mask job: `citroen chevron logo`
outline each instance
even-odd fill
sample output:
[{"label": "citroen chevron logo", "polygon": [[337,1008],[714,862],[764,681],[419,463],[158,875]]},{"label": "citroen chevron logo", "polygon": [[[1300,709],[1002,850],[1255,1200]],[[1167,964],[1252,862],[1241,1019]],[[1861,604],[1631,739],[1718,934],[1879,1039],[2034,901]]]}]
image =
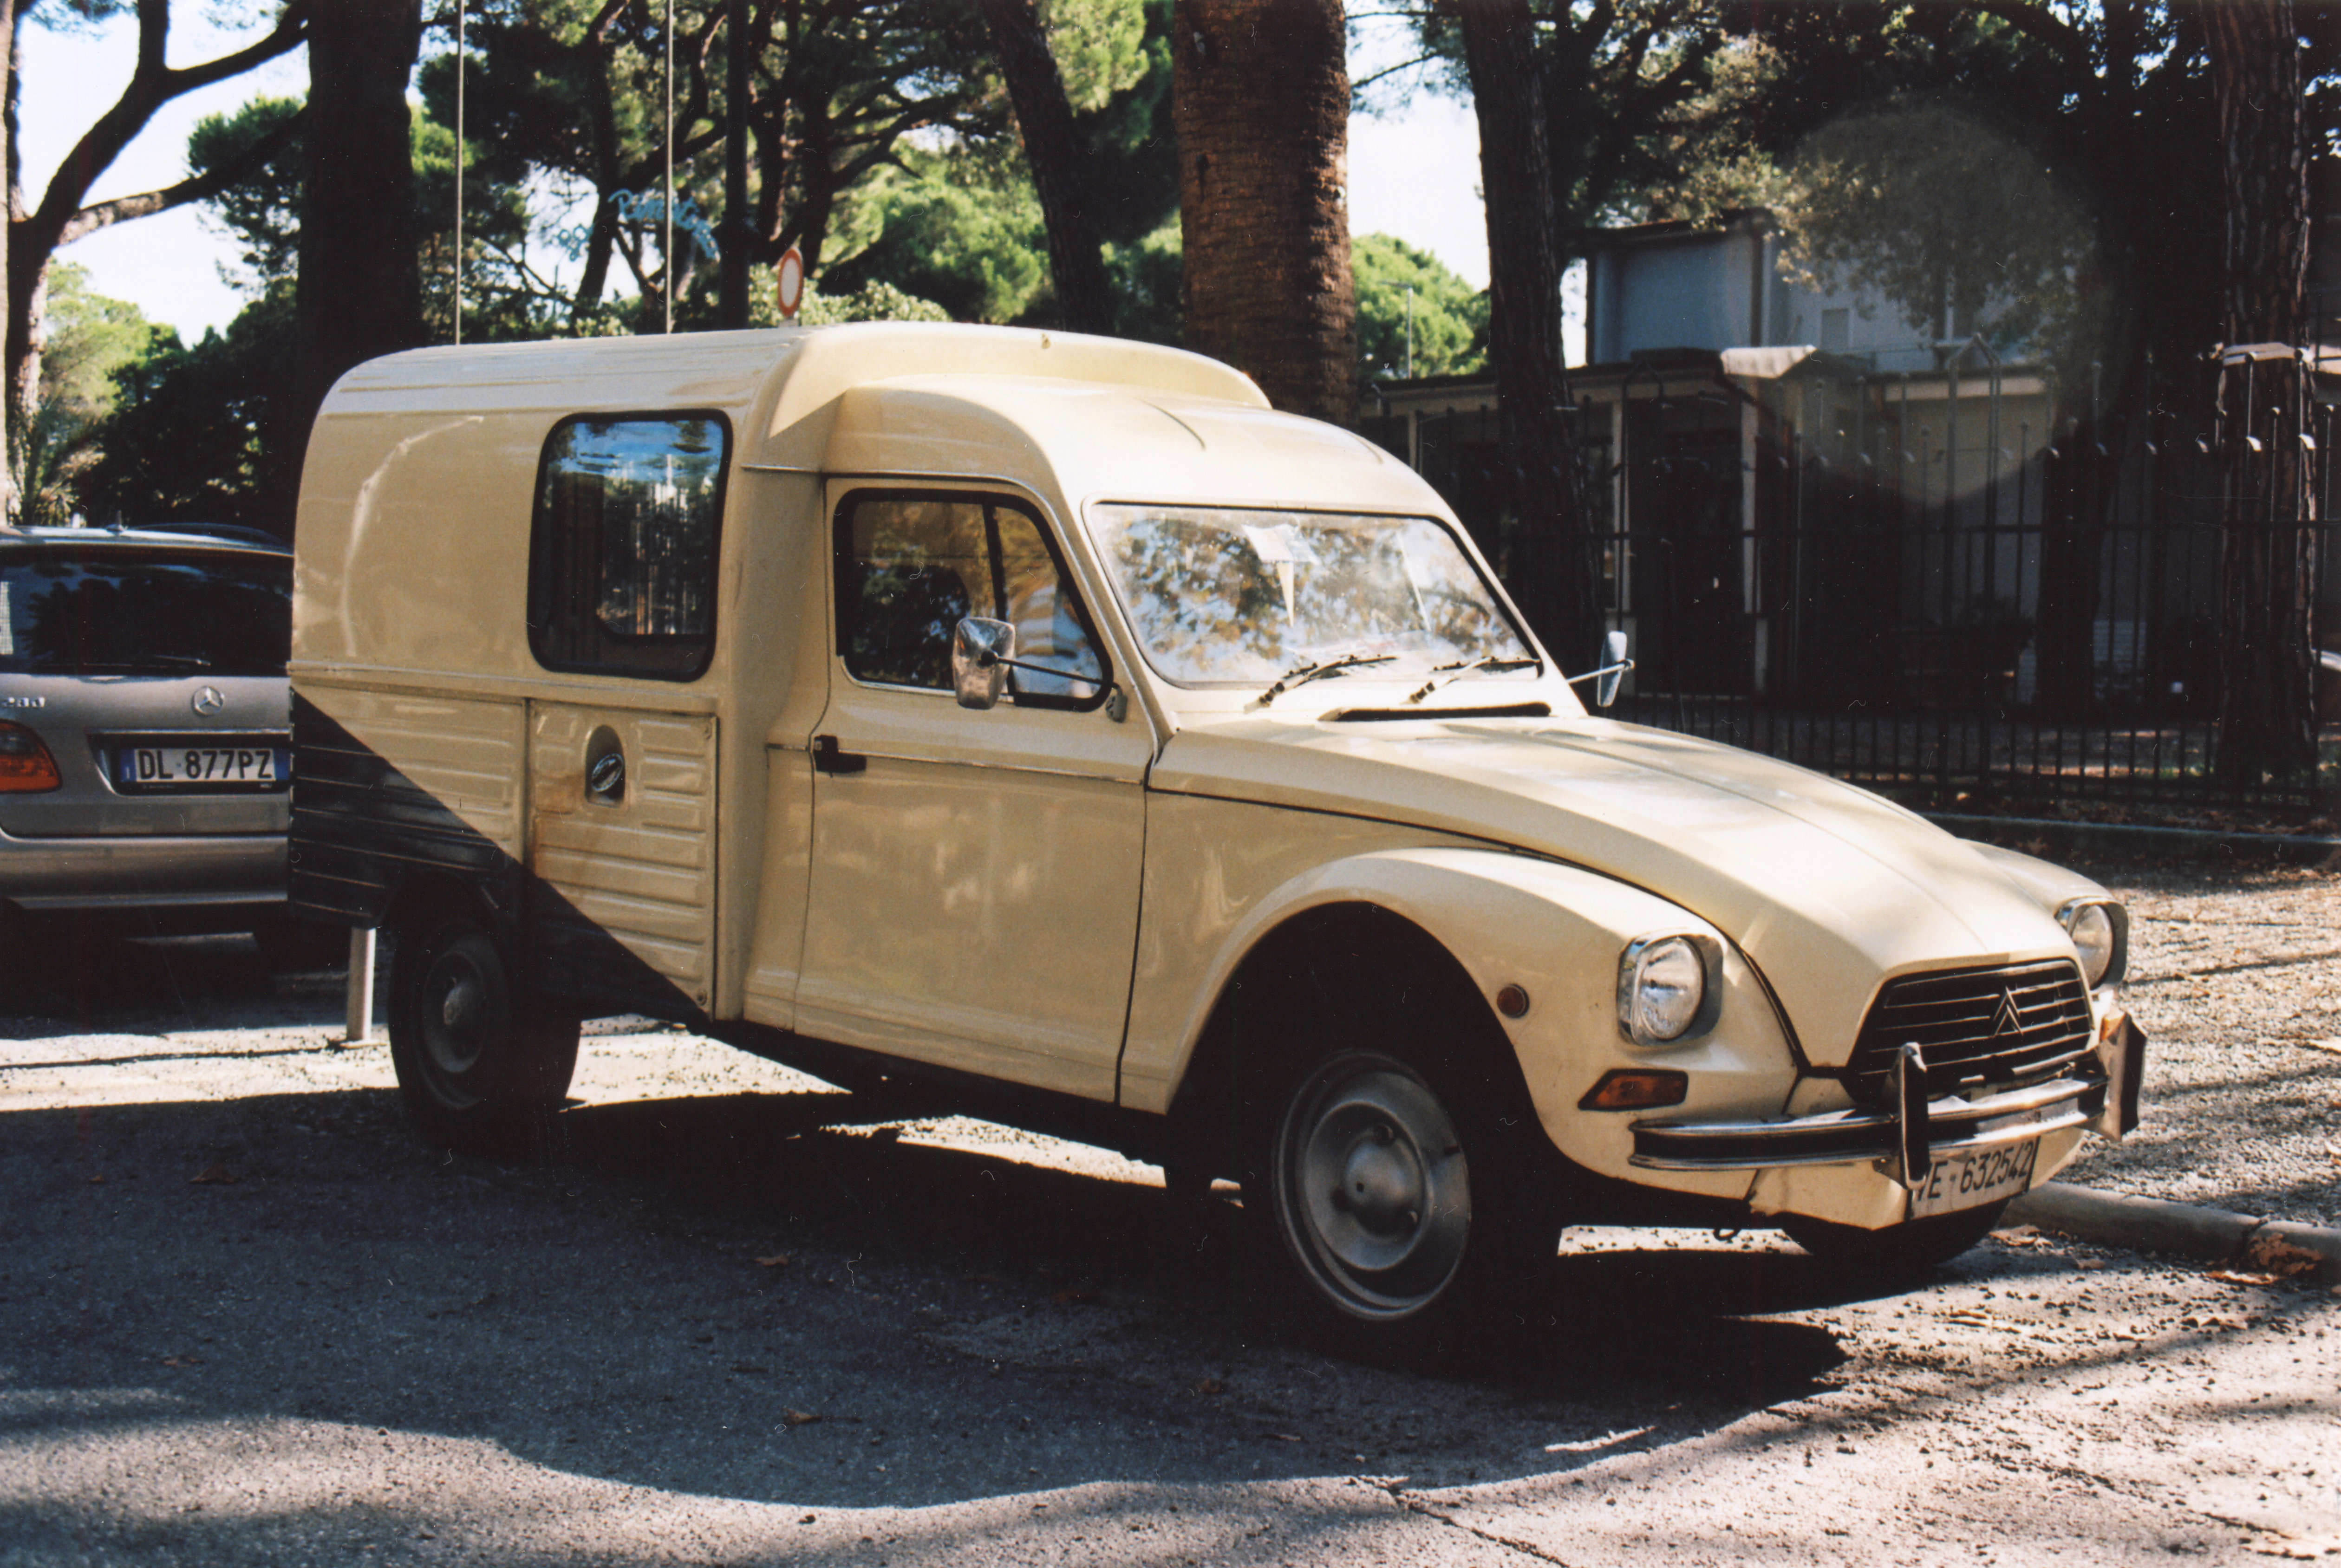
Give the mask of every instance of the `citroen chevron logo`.
[{"label": "citroen chevron logo", "polygon": [[215,688],[206,684],[191,700],[191,710],[200,717],[212,717],[221,712],[224,706],[224,696]]},{"label": "citroen chevron logo", "polygon": [[1990,1038],[1997,1039],[2007,1036],[2021,1034],[2025,1027],[2018,1008],[2011,991],[2004,989],[1993,1017]]}]

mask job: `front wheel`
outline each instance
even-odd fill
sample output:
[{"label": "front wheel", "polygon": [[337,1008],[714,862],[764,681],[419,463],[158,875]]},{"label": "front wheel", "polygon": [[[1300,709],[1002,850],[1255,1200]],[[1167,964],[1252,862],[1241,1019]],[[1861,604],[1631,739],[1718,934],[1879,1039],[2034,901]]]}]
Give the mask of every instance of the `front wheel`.
[{"label": "front wheel", "polygon": [[524,1146],[533,1123],[558,1107],[573,1074],[580,1034],[576,1016],[518,988],[502,947],[479,921],[460,914],[421,925],[397,944],[389,1007],[392,1055],[403,1097],[418,1129],[433,1143],[471,1153],[509,1153]]},{"label": "front wheel", "polygon": [[1322,1055],[1289,1081],[1262,1161],[1273,1229],[1309,1302],[1374,1347],[1432,1350],[1520,1287],[1557,1250],[1559,1218],[1544,1224],[1536,1165],[1506,1136],[1499,1109],[1441,1082],[1449,1075],[1385,1050],[1350,1047]]},{"label": "front wheel", "polygon": [[1909,1273],[1947,1262],[1979,1244],[1997,1226],[2008,1202],[2005,1200],[1963,1211],[1911,1221],[1873,1231],[1802,1216],[1782,1216],[1781,1228],[1808,1253],[1827,1259],[1857,1264],[1887,1272]]}]

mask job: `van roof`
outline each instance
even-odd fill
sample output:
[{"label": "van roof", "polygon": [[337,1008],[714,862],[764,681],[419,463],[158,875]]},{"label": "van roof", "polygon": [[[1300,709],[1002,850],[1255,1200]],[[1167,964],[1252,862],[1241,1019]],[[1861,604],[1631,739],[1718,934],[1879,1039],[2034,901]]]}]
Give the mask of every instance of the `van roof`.
[{"label": "van roof", "polygon": [[321,419],[443,409],[512,412],[538,408],[567,413],[700,407],[724,412],[743,432],[778,438],[853,387],[909,375],[938,373],[1046,378],[1116,385],[1266,407],[1266,401],[1250,377],[1205,356],[1156,345],[1040,330],[919,323],[868,323],[830,326],[421,349],[369,361],[344,375],[325,402]]}]

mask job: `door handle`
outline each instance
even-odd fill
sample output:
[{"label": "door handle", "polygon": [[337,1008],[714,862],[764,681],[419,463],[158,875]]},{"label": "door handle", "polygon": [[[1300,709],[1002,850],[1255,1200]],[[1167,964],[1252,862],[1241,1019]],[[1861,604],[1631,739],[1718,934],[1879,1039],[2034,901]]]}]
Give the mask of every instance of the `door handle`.
[{"label": "door handle", "polygon": [[812,758],[815,771],[832,774],[849,774],[861,772],[866,769],[868,762],[867,756],[842,751],[834,735],[819,735],[814,738]]}]

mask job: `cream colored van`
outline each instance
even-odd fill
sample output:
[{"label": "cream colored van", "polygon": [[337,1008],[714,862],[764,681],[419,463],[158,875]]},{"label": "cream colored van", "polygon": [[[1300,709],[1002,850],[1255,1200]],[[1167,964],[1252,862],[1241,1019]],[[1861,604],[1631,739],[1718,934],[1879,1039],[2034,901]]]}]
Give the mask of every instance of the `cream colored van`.
[{"label": "cream colored van", "polygon": [[1164,1166],[1175,1195],[1228,1177],[1276,1231],[1302,1295],[1336,1319],[1405,1335],[1499,1293],[1579,1221],[1780,1226],[1808,1246],[1911,1263],[1960,1251],[2096,1131],[2132,1126],[2144,1043],[2119,1007],[2127,918],[2099,887],[2037,861],[1961,842],[1875,797],[1773,760],[1589,714],[1437,495],[1402,463],[1345,432],[1275,412],[1237,372],[1173,351],[1030,331],[871,323],[823,329],[421,351],[368,362],[340,382],[317,421],[300,498],[293,670],[297,707],[292,888],[301,913],[394,933],[390,1032],[403,1093],[426,1136],[488,1148],[560,1105],[585,1015],[650,1013],[847,1085],[913,1077],[976,1113],[1115,1146]]}]

